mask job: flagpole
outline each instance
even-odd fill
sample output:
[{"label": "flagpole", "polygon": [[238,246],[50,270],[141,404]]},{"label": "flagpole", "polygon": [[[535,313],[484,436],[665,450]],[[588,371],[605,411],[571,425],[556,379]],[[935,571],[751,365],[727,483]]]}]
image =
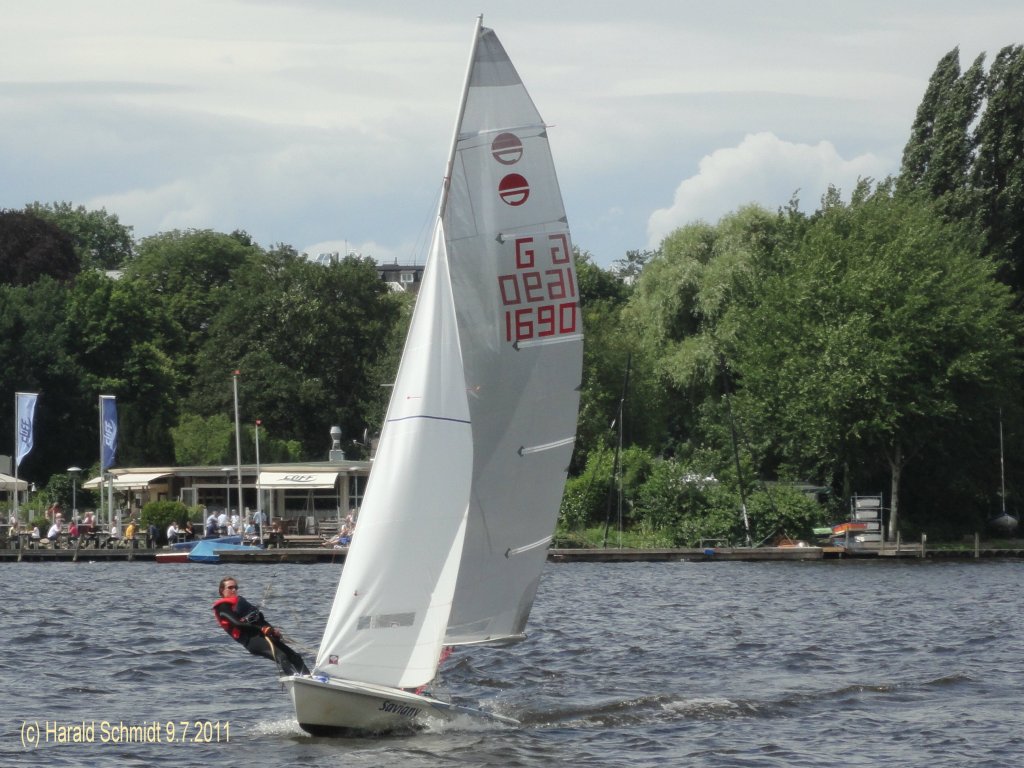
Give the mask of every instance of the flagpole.
[{"label": "flagpole", "polygon": [[261,548],[263,545],[263,529],[262,498],[260,476],[259,430],[261,419],[255,420],[255,436],[256,480],[257,497],[256,506],[256,513],[258,522],[257,527],[257,531]]},{"label": "flagpole", "polygon": [[15,489],[14,514],[17,522],[19,511],[18,503],[19,499],[19,472],[20,461],[34,448],[34,414],[38,393],[15,392],[14,439],[14,467]]},{"label": "flagpole", "polygon": [[[102,404],[103,400],[103,396],[99,394],[98,403],[98,441],[100,464],[99,506],[97,517],[97,522],[102,525],[104,518],[103,514],[105,473],[102,465],[104,432],[103,427],[103,409]],[[109,531],[109,522],[107,525],[107,531]]]},{"label": "flagpole", "polygon": [[19,510],[18,506],[19,496],[18,482],[19,450],[19,420],[20,414],[18,400],[18,394],[16,391],[14,406],[14,449],[13,453],[14,465],[14,505],[13,510],[15,523],[19,525]]},{"label": "flagpole", "polygon": [[[101,481],[100,494],[102,510],[103,484],[107,485],[107,525],[112,529],[115,522],[113,511],[113,477],[108,471],[113,464],[117,448],[117,429],[116,396],[112,395],[99,395],[99,409],[100,463]],[[120,534],[120,525],[116,533]]]}]

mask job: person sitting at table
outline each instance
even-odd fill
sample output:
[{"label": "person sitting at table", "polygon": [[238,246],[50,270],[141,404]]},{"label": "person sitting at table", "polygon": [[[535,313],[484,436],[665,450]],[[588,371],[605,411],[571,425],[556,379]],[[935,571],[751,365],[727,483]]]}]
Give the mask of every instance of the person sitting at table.
[{"label": "person sitting at table", "polygon": [[82,526],[88,526],[91,530],[95,525],[95,519],[94,514],[92,510],[87,510],[84,517],[82,521]]},{"label": "person sitting at table", "polygon": [[172,521],[167,530],[167,534],[168,544],[177,544],[179,535],[180,532],[176,521]]},{"label": "person sitting at table", "polygon": [[134,540],[138,531],[138,526],[134,518],[132,518],[129,523],[125,531],[124,538],[126,542]]},{"label": "person sitting at table", "polygon": [[195,539],[195,532],[191,520],[186,520],[183,531],[181,532],[185,541],[191,541]]},{"label": "person sitting at table", "polygon": [[53,547],[57,549],[58,543],[58,539],[62,531],[62,521],[61,514],[57,513],[54,518],[53,523],[48,532],[47,537]]},{"label": "person sitting at table", "polygon": [[245,526],[243,534],[243,542],[247,542],[256,541],[258,538],[256,528],[252,520],[250,518]]},{"label": "person sitting at table", "polygon": [[78,525],[77,520],[73,519],[69,525],[68,532],[69,541],[74,541],[78,539],[79,535],[79,529]]},{"label": "person sitting at table", "polygon": [[38,526],[33,526],[30,536],[31,539],[38,541],[42,538]]}]

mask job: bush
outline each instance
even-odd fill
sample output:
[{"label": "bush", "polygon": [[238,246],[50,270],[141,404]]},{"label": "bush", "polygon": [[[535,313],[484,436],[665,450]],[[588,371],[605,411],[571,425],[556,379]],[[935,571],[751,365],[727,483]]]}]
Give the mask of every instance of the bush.
[{"label": "bush", "polygon": [[144,529],[153,523],[162,534],[172,521],[182,524],[189,519],[189,509],[183,502],[162,500],[149,502],[143,507],[141,515],[141,524]]},{"label": "bush", "polygon": [[824,525],[827,520],[827,510],[813,498],[792,486],[784,484],[776,484],[767,489],[754,492],[748,501],[748,510],[755,544],[761,542],[768,542],[778,536],[784,535],[794,538],[809,539],[813,537],[813,528]]}]

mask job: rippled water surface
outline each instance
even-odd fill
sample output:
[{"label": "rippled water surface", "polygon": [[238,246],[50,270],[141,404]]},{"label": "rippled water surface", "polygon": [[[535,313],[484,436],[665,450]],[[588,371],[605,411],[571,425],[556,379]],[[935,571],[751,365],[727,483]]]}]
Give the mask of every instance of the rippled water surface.
[{"label": "rippled water surface", "polygon": [[[13,563],[0,565],[5,592],[0,663],[0,766],[152,765],[355,766],[878,766],[1003,766],[1019,764],[1024,748],[1017,712],[1024,703],[1024,616],[1019,597],[1024,568],[1020,561],[910,562],[548,564],[525,642],[511,649],[458,651],[443,667],[443,686],[456,700],[516,717],[521,728],[463,721],[412,736],[374,740],[311,738],[298,729],[270,662],[248,655],[215,624],[210,608],[220,577],[237,574],[244,594],[303,646],[316,647],[341,567],[336,565],[209,566],[138,563]],[[112,743],[120,725],[161,728],[160,743]],[[84,724],[96,729],[79,743],[47,743],[46,729]],[[25,746],[39,726],[39,746]]]}]

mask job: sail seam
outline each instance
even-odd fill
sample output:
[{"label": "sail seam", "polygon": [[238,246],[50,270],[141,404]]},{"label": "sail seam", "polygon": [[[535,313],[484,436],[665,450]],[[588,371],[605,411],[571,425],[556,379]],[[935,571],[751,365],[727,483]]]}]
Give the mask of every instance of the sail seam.
[{"label": "sail seam", "polygon": [[388,419],[388,423],[392,423],[409,420],[422,419],[451,422],[465,424],[471,424],[470,420],[466,419],[451,417],[438,416],[426,414],[416,414],[418,415],[413,415]]},{"label": "sail seam", "polygon": [[[511,238],[537,237],[546,236],[553,236],[563,234],[563,232],[555,231],[549,226],[548,228],[540,228],[533,230],[524,229],[513,232],[499,232],[496,236],[495,241],[503,245]],[[564,225],[567,225],[567,217],[563,216],[556,220]],[[564,234],[568,235],[568,230],[563,230]]]}]

